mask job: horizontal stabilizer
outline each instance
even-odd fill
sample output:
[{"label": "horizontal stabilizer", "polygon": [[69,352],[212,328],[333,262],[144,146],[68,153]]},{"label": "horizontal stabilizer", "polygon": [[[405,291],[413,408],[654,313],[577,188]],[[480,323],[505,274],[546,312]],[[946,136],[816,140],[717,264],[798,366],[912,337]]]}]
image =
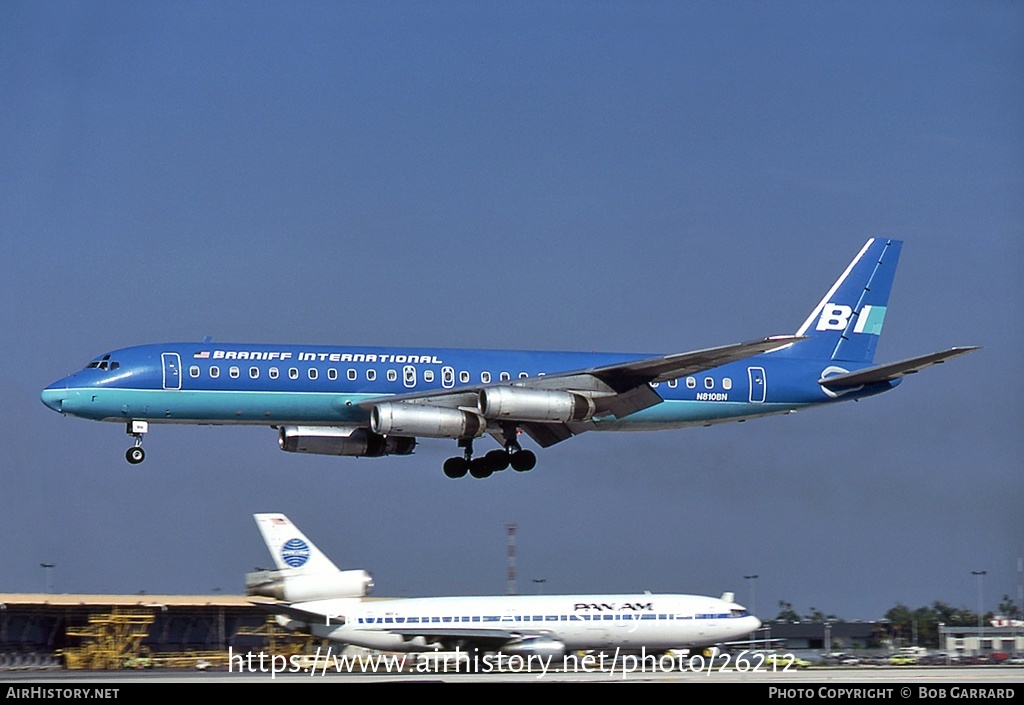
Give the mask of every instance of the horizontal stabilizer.
[{"label": "horizontal stabilizer", "polygon": [[892,381],[898,378],[914,373],[931,366],[942,363],[951,358],[979,349],[978,345],[968,347],[959,347],[897,362],[839,375],[819,380],[819,384],[830,389],[838,389]]},{"label": "horizontal stabilizer", "polygon": [[305,610],[284,602],[259,601],[251,600],[250,602],[263,610],[272,614],[284,615],[297,621],[312,625],[325,623],[325,615],[321,613]]}]

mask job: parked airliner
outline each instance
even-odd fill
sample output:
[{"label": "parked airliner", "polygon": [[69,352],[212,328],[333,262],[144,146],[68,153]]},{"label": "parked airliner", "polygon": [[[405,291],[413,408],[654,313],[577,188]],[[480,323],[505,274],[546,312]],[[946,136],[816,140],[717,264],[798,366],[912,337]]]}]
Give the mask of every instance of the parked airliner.
[{"label": "parked airliner", "polygon": [[[268,425],[278,430],[280,449],[291,452],[370,457],[412,454],[419,437],[455,439],[463,454],[445,460],[444,471],[448,477],[484,477],[510,466],[519,472],[534,468],[536,455],[519,444],[520,432],[544,448],[588,431],[647,431],[737,421],[872,396],[896,387],[904,376],[978,348],[961,346],[895,363],[872,365],[902,244],[901,240],[870,239],[794,334],[669,355],[263,344],[161,343],[120,349],[97,357],[81,370],[46,387],[41,400],[54,411],[88,419],[121,422],[136,442],[125,454],[130,464],[143,461],[142,439],[152,423]],[[502,447],[474,458],[474,439],[490,434]]]},{"label": "parked airliner", "polygon": [[365,599],[373,585],[370,575],[362,570],[340,571],[284,514],[254,514],[255,519],[277,569],[247,574],[247,595],[277,598],[274,602],[253,600],[276,616],[280,626],[338,642],[387,651],[406,652],[468,650],[560,658],[571,650],[616,648],[662,650],[701,647],[737,640],[757,630],[761,623],[727,593],[720,598],[675,594],[484,596],[377,599]]}]

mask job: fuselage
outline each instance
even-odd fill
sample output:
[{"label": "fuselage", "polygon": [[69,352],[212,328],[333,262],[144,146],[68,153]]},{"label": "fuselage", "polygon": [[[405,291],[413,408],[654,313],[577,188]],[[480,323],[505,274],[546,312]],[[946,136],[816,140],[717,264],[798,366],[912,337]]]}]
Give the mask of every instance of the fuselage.
[{"label": "fuselage", "polygon": [[436,649],[431,633],[455,634],[464,629],[467,642],[486,638],[487,631],[512,634],[511,644],[542,638],[561,644],[566,649],[633,648],[664,649],[702,646],[739,639],[759,629],[761,622],[738,604],[718,598],[693,595],[638,594],[634,595],[447,597],[376,600],[345,599],[323,600],[295,606],[324,616],[323,623],[308,625],[314,635],[350,644],[390,651],[427,651]]},{"label": "fuselage", "polygon": [[[57,412],[100,421],[143,420],[156,423],[285,425],[367,425],[370,413],[361,403],[393,396],[512,382],[544,375],[648,358],[646,354],[558,352],[244,344],[170,343],[123,348],[96,358],[83,369],[50,385],[42,392],[42,401]],[[766,354],[718,367],[694,375],[650,385],[664,401],[622,418],[595,417],[582,423],[586,430],[651,430],[708,424],[785,412],[838,400],[817,384],[824,372],[837,369],[832,362]],[[872,395],[891,388],[899,381],[847,391],[841,399]],[[851,364],[841,369],[850,372],[865,365]]]}]

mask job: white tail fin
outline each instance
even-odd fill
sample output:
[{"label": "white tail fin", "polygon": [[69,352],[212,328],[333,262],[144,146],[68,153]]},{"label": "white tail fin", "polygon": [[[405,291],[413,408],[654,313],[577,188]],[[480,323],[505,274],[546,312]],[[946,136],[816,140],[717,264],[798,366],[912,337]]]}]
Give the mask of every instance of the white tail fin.
[{"label": "white tail fin", "polygon": [[373,587],[372,577],[364,570],[342,571],[305,536],[285,515],[276,513],[253,514],[255,520],[274,561],[276,570],[251,573],[246,575],[246,593],[250,595],[260,595],[293,602],[366,596]]},{"label": "white tail fin", "polygon": [[284,514],[274,513],[254,514],[257,524],[277,569],[285,571],[292,575],[309,574],[322,574],[339,572],[337,566],[310,541]]}]

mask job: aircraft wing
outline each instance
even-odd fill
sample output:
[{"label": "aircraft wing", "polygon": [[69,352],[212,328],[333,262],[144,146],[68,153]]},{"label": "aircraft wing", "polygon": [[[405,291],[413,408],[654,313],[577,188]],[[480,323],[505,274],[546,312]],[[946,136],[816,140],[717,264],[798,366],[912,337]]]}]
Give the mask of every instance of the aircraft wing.
[{"label": "aircraft wing", "polygon": [[422,637],[429,643],[438,643],[448,650],[457,646],[473,645],[483,648],[499,648],[511,642],[515,642],[525,638],[540,636],[546,632],[538,630],[463,628],[454,627],[440,628],[432,628],[428,627],[420,628],[401,627],[389,629],[391,633],[400,635],[410,640],[417,637]]},{"label": "aircraft wing", "polygon": [[625,391],[641,384],[653,382],[665,382],[784,347],[803,339],[802,335],[770,336],[763,339],[694,351],[653,357],[626,363],[617,363],[578,372],[546,376],[542,381],[558,379],[564,377],[572,378],[580,374],[589,375],[601,380],[618,391]]},{"label": "aircraft wing", "polygon": [[979,349],[976,345],[967,347],[956,347],[946,350],[893,363],[877,366],[854,372],[829,377],[819,380],[819,384],[830,389],[840,389],[890,381],[914,373],[931,366],[942,363],[951,358]]},{"label": "aircraft wing", "polygon": [[[610,414],[619,418],[662,402],[661,398],[648,384],[666,381],[689,375],[786,346],[803,339],[803,336],[787,335],[688,352],[664,355],[584,369],[500,382],[489,385],[468,385],[448,390],[412,393],[364,400],[359,405],[368,410],[380,402],[416,403],[454,408],[465,407],[476,408],[479,389],[503,385],[534,389],[576,392],[594,398],[600,416]],[[557,429],[563,424],[527,423],[520,426],[544,447],[573,435],[568,429]]]}]

